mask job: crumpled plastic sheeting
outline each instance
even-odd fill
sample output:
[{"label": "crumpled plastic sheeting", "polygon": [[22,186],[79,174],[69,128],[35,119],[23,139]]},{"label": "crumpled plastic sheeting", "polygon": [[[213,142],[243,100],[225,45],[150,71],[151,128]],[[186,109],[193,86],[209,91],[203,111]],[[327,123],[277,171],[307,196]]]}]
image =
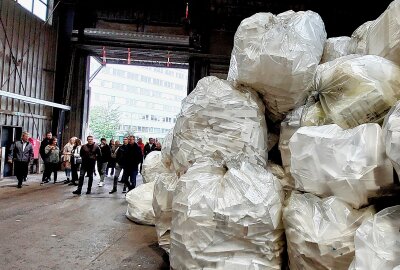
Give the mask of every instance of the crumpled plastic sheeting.
[{"label": "crumpled plastic sheeting", "polygon": [[322,270],[347,270],[354,256],[354,236],[358,227],[367,219],[373,215],[372,208],[360,210],[355,210],[349,205],[335,197],[331,197],[323,199],[308,193],[304,194],[292,193],[283,212],[283,219],[288,247],[289,262],[291,270],[315,269]]},{"label": "crumpled plastic sheeting", "polygon": [[178,178],[175,172],[170,170],[163,165],[160,165],[164,167],[165,171],[157,175],[155,182],[153,200],[153,207],[155,215],[155,225],[157,233],[158,238],[159,246],[169,253],[170,249],[170,233],[172,218],[172,204],[173,196],[176,186],[178,182]]},{"label": "crumpled plastic sheeting", "polygon": [[269,172],[260,166],[245,162],[238,168],[232,168],[228,170],[218,161],[211,159],[203,159],[197,161],[179,180],[173,199],[173,215],[171,235],[171,267],[176,270],[191,269],[281,269],[281,260],[280,255],[284,248],[283,231],[281,220],[283,193],[279,181]]},{"label": "crumpled plastic sheeting", "polygon": [[282,186],[284,190],[293,190],[294,188],[294,180],[291,176],[290,174],[286,173],[282,166],[279,165],[272,162],[273,161],[268,161],[267,170],[269,171],[278,179]]},{"label": "crumpled plastic sheeting", "polygon": [[381,122],[389,110],[396,102],[400,97],[400,68],[394,63],[381,57],[373,55],[360,56],[348,55],[318,66],[317,72],[315,78],[314,90],[319,93],[319,98],[322,108],[328,117],[332,119],[334,123],[346,129],[355,127],[361,124],[374,122],[375,123]]},{"label": "crumpled plastic sheeting", "polygon": [[325,197],[333,195],[357,208],[368,203],[368,198],[376,196],[380,188],[393,184],[393,169],[385,153],[381,128],[378,124],[365,124],[352,129],[345,130],[334,124],[317,127],[301,127],[290,139],[289,146],[291,157],[291,174],[295,180],[296,189],[312,193],[316,195]]},{"label": "crumpled plastic sheeting", "polygon": [[162,155],[160,151],[151,151],[146,157],[143,162],[142,169],[142,171],[143,183],[147,183],[155,181],[157,174],[165,170],[161,167],[161,161]]},{"label": "crumpled plastic sheeting", "polygon": [[377,19],[372,22],[367,31],[366,42],[366,54],[378,55],[394,62],[400,65],[400,0],[394,0],[389,6]]},{"label": "crumpled plastic sheeting", "polygon": [[345,36],[341,36],[343,37],[328,38],[326,41],[321,61],[321,63],[325,63],[326,62],[331,61],[340,57],[355,53],[355,47],[356,43],[352,38]]},{"label": "crumpled plastic sheeting", "polygon": [[161,159],[164,165],[168,168],[174,169],[173,168],[171,152],[171,148],[173,137],[173,129],[172,127],[164,138],[161,151]]},{"label": "crumpled plastic sheeting", "polygon": [[355,236],[355,258],[349,270],[391,270],[400,269],[400,235],[399,231],[400,225],[400,206],[394,206],[385,209],[379,212],[364,222],[357,230]]},{"label": "crumpled plastic sheeting", "polygon": [[127,211],[126,214],[127,218],[137,223],[147,225],[155,225],[155,215],[153,209],[152,203],[153,199],[153,192],[155,183],[154,181],[149,183],[143,184],[138,186],[126,194],[126,200],[128,203]]},{"label": "crumpled plastic sheeting", "polygon": [[217,154],[228,160],[236,156],[243,155],[248,156],[251,162],[260,165],[265,166],[267,161],[267,128],[264,113],[265,113],[263,104],[255,92],[242,88],[235,89],[232,83],[212,76],[200,80],[192,93],[183,100],[181,113],[178,116],[175,125],[171,149],[171,153],[174,166],[177,172],[184,172],[197,159],[201,157],[210,157]]},{"label": "crumpled plastic sheeting", "polygon": [[373,22],[374,21],[368,21],[366,22],[360,26],[353,32],[351,37],[355,45],[354,52],[356,54],[363,55],[367,54],[367,46],[366,42],[368,31]]},{"label": "crumpled plastic sheeting", "polygon": [[287,112],[294,108],[305,100],[307,92],[311,85],[316,68],[321,59],[326,38],[325,26],[320,16],[312,11],[288,11],[275,16],[270,13],[258,13],[242,21],[238,28],[234,38],[234,46],[231,57],[228,79],[250,86],[257,90],[263,97],[272,120],[282,120]]},{"label": "crumpled plastic sheeting", "polygon": [[383,126],[383,136],[386,149],[386,153],[390,160],[398,175],[400,176],[400,102],[397,102],[395,106],[394,105],[385,118]]}]

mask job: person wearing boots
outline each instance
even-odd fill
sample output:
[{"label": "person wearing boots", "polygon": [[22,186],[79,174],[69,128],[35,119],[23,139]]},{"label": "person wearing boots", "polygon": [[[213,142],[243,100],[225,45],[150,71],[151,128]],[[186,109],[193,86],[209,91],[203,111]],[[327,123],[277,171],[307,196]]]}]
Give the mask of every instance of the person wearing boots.
[{"label": "person wearing boots", "polygon": [[108,163],[111,157],[111,151],[110,147],[107,143],[107,139],[103,138],[101,139],[101,143],[99,147],[101,152],[101,156],[98,158],[97,162],[97,166],[100,178],[100,182],[99,182],[98,186],[101,187],[104,185],[104,179],[106,174],[107,166]]},{"label": "person wearing boots", "polygon": [[111,194],[117,191],[117,187],[118,181],[119,176],[123,167],[123,159],[124,153],[126,150],[126,149],[128,142],[128,138],[126,137],[124,137],[123,142],[125,144],[121,145],[120,146],[120,142],[117,140],[115,143],[115,152],[114,152],[116,157],[115,160],[116,161],[115,166],[115,171],[114,178],[113,189],[108,193]]},{"label": "person wearing boots", "polygon": [[29,132],[23,132],[21,140],[15,142],[11,145],[10,152],[8,158],[8,163],[14,163],[14,169],[18,182],[17,188],[21,188],[23,180],[27,178],[28,170],[29,163],[33,157],[33,149],[32,144],[28,142],[29,136]]},{"label": "person wearing boots", "polygon": [[44,179],[45,179],[44,183],[48,182],[52,173],[53,173],[54,184],[55,183],[57,182],[57,175],[58,167],[60,160],[60,150],[57,145],[57,138],[53,137],[50,142],[50,144],[46,146],[45,151],[46,158],[45,159],[47,165],[46,165],[44,173]]},{"label": "person wearing boots", "polygon": [[[47,145],[49,145],[52,138],[52,133],[47,131],[46,136],[43,140],[40,145],[39,153],[44,163],[44,170],[46,170],[46,158],[45,149]],[[43,173],[42,183],[43,182],[49,182],[50,179],[45,179],[45,174]]]},{"label": "person wearing boots", "polygon": [[96,160],[101,156],[101,152],[99,147],[94,142],[93,136],[87,136],[87,143],[81,147],[80,154],[82,161],[78,186],[77,190],[73,191],[73,194],[81,195],[82,188],[84,181],[85,174],[88,173],[89,178],[88,183],[87,190],[86,194],[91,194],[91,189],[93,181],[93,173],[95,169]]},{"label": "person wearing boots", "polygon": [[[136,187],[136,179],[138,172],[138,166],[142,159],[143,159],[142,152],[140,148],[135,141],[135,136],[129,136],[129,142],[126,153],[124,156],[123,161],[124,166],[123,169],[124,169],[123,178],[125,184],[128,188],[128,190],[131,190]],[[130,178],[130,183],[129,181]]]},{"label": "person wearing boots", "polygon": [[72,137],[66,145],[64,146],[63,151],[62,159],[65,171],[66,177],[67,178],[64,182],[64,184],[69,184],[70,182],[71,173],[72,165],[71,163],[72,151],[75,143],[76,137]]},{"label": "person wearing boots", "polygon": [[73,185],[77,186],[78,184],[78,171],[81,165],[82,161],[82,159],[80,155],[81,145],[81,141],[80,139],[76,139],[74,144],[71,156],[71,174],[72,178],[71,183],[67,184],[69,185]]}]

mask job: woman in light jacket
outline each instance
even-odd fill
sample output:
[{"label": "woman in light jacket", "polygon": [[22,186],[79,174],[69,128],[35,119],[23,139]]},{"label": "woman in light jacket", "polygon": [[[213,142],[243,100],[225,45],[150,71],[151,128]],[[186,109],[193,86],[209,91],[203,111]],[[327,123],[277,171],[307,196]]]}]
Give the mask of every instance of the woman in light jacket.
[{"label": "woman in light jacket", "polygon": [[81,144],[81,140],[77,138],[75,140],[72,152],[71,161],[72,179],[71,183],[68,184],[77,186],[78,184],[78,171],[80,167],[81,161],[82,160],[80,156]]},{"label": "woman in light jacket", "polygon": [[66,177],[68,178],[64,181],[64,184],[66,184],[70,183],[71,167],[71,158],[72,152],[76,138],[77,137],[72,137],[66,145],[64,146],[62,160],[64,165]]},{"label": "woman in light jacket", "polygon": [[[54,183],[56,183],[57,179],[57,173],[58,167],[60,160],[60,150],[57,145],[57,139],[58,138],[54,137],[50,140],[50,144],[45,147],[45,156],[46,154],[45,161],[50,165],[45,167],[45,171],[44,173],[47,178],[44,179],[50,179],[51,173],[55,174],[54,175]],[[47,184],[48,180],[44,182]]]}]

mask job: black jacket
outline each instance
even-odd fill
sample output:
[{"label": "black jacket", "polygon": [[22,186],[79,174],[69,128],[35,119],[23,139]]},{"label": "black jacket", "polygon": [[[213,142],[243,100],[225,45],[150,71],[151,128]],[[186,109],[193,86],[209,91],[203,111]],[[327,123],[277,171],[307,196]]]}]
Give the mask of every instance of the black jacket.
[{"label": "black jacket", "polygon": [[100,149],[97,144],[90,145],[86,144],[82,146],[80,151],[80,155],[82,159],[82,165],[84,166],[89,165],[94,166],[96,160],[100,157],[101,157],[101,153]]},{"label": "black jacket", "polygon": [[132,170],[136,169],[137,171],[139,163],[141,163],[143,158],[141,149],[140,148],[137,144],[137,143],[132,144],[134,145],[128,144],[126,150],[126,151],[123,158],[123,168],[126,170]]},{"label": "black jacket", "polygon": [[149,143],[145,143],[147,144],[144,147],[144,158],[146,158],[146,157],[150,152],[154,151],[156,147],[155,143],[154,142],[150,148],[150,144]]},{"label": "black jacket", "polygon": [[10,160],[27,162],[31,162],[30,161],[33,157],[33,148],[31,143],[27,142],[27,144],[25,147],[25,149],[23,149],[23,145],[22,140],[14,142],[11,146],[10,151],[8,158]]},{"label": "black jacket", "polygon": [[123,169],[124,165],[124,156],[126,153],[128,146],[129,145],[121,145],[117,148],[116,153],[116,163],[118,163]]},{"label": "black jacket", "polygon": [[110,146],[106,144],[105,145],[101,145],[100,143],[99,147],[101,152],[101,157],[98,158],[98,162],[100,163],[109,162],[109,161],[111,158],[111,151]]},{"label": "black jacket", "polygon": [[51,139],[45,138],[41,143],[39,151],[40,155],[43,160],[45,160],[46,156],[45,151],[46,146],[50,144]]}]

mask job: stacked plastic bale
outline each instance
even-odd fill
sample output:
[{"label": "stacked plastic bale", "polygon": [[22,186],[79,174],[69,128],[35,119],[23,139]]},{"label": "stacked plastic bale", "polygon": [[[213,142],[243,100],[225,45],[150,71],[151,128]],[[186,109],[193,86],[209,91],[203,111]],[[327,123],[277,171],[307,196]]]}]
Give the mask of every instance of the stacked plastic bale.
[{"label": "stacked plastic bale", "polygon": [[144,183],[149,183],[155,181],[156,175],[164,170],[160,167],[162,156],[161,151],[151,151],[146,157],[143,162],[142,169],[143,184]]},{"label": "stacked plastic bale", "polygon": [[328,38],[325,43],[324,49],[321,61],[320,63],[323,63],[328,62],[343,56],[349,55],[355,53],[356,45],[356,44],[355,40],[350,37],[345,36],[341,36],[343,37]]},{"label": "stacked plastic bale", "polygon": [[171,267],[176,270],[187,269],[281,269],[281,254],[284,248],[283,231],[281,220],[283,196],[281,185],[273,175],[262,167],[245,161],[241,163],[234,162],[226,167],[223,161],[212,158],[204,158],[196,161],[180,179],[174,196],[173,205],[174,212],[172,222],[171,245]]},{"label": "stacked plastic bale", "polygon": [[286,113],[299,105],[303,104],[311,85],[316,68],[321,59],[326,38],[324,23],[318,14],[311,11],[299,12],[288,11],[277,15],[266,13],[258,13],[242,21],[238,28],[234,38],[234,47],[232,53],[228,79],[252,87],[262,95],[269,113],[268,117],[274,121],[282,120]]},{"label": "stacked plastic bale", "polygon": [[385,119],[383,126],[383,136],[385,144],[386,153],[390,160],[391,160],[392,164],[395,169],[398,176],[400,176],[400,139],[399,141],[400,135],[400,102],[396,102],[398,103],[390,110]]},{"label": "stacked plastic bale", "polygon": [[128,204],[126,215],[129,219],[137,223],[147,225],[155,225],[155,215],[153,209],[152,203],[153,199],[153,192],[155,183],[153,180],[152,182],[145,184],[140,185],[126,194],[126,200]]},{"label": "stacked plastic bale", "polygon": [[348,269],[354,257],[354,236],[357,229],[363,221],[369,218],[373,215],[373,210],[369,208],[361,210],[355,210],[346,203],[335,197],[330,197],[323,199],[311,194],[306,194],[292,193],[283,212],[286,236],[288,244],[288,252],[290,260],[290,270],[313,269],[329,269],[333,270]]},{"label": "stacked plastic bale", "polygon": [[171,149],[171,154],[175,170],[181,174],[173,198],[173,215],[171,231],[171,267],[176,270],[181,269],[234,269],[238,267],[265,269],[281,269],[281,254],[284,246],[283,231],[281,224],[281,211],[283,196],[281,185],[276,177],[265,169],[267,162],[267,133],[264,106],[255,92],[243,87],[236,87],[233,83],[213,77],[208,77],[199,81],[195,89],[183,102],[181,112],[176,121]]},{"label": "stacked plastic bale", "polygon": [[158,238],[159,246],[169,253],[170,249],[170,234],[172,218],[172,202],[173,196],[178,180],[178,178],[172,165],[171,148],[173,136],[173,129],[171,129],[164,139],[161,152],[161,161],[158,165],[160,169],[156,175],[153,199],[153,207],[155,215],[155,225]]},{"label": "stacked plastic bale", "polygon": [[399,231],[400,225],[400,206],[392,206],[381,211],[364,221],[362,225],[357,229],[355,237],[355,258],[349,270],[392,270],[399,269],[400,265],[400,235]]}]

